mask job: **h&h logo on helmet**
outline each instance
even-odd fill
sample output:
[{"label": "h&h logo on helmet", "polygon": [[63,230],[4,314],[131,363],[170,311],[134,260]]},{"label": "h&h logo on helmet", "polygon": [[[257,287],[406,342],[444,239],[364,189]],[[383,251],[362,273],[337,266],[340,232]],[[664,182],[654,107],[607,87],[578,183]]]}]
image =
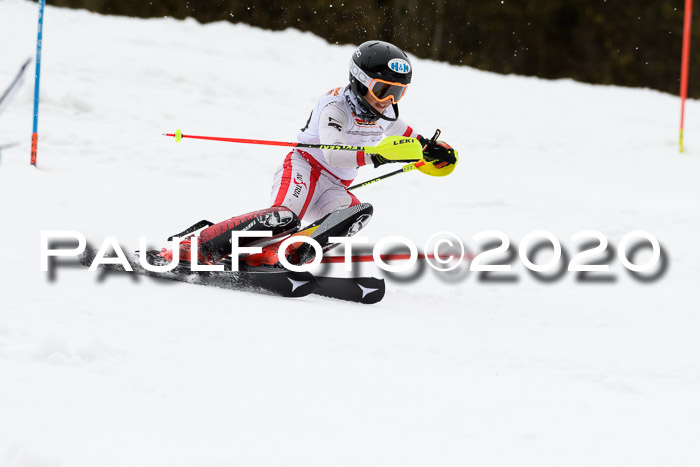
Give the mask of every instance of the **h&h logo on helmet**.
[{"label": "h&h logo on helmet", "polygon": [[405,60],[396,58],[389,61],[388,65],[390,69],[396,72],[405,74],[409,73],[411,69],[410,64]]}]

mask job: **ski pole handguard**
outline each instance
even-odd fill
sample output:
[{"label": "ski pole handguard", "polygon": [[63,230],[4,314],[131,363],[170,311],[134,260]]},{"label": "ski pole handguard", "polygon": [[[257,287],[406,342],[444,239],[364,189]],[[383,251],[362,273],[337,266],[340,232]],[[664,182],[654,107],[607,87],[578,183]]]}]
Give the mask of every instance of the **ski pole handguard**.
[{"label": "ski pole handguard", "polygon": [[423,155],[421,143],[417,139],[399,136],[389,136],[382,140],[377,146],[371,147],[365,147],[363,150],[367,153],[378,154],[388,160],[401,161],[418,161],[422,159]]},{"label": "ski pole handguard", "polygon": [[[449,175],[455,168],[456,164],[443,165],[444,163],[438,161],[428,162],[423,159],[404,165],[402,168],[348,188],[348,190],[352,190],[372,184],[398,174],[411,171],[416,169],[425,174],[439,177]],[[455,150],[455,155],[457,154]]]}]

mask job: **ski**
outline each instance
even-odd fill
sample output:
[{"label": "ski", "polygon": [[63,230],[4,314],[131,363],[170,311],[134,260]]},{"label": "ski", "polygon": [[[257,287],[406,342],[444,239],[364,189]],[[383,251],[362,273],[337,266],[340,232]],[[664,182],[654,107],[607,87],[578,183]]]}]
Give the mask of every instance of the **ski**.
[{"label": "ski", "polygon": [[[313,275],[318,285],[311,293],[315,295],[342,300],[366,304],[373,304],[377,303],[383,299],[385,292],[385,280],[372,277],[336,277]],[[241,263],[240,267],[247,271],[256,271],[262,268],[269,269],[269,267],[261,266],[249,266]],[[230,258],[226,260],[230,265]]]},{"label": "ski", "polygon": [[[384,283],[384,279],[378,279],[375,277],[340,277],[320,276],[314,275],[318,285],[311,293],[322,297],[333,298],[350,302],[363,303],[369,305],[380,302],[384,296],[386,289]],[[261,269],[266,270],[270,268],[269,266],[251,266],[242,261],[238,267],[244,271],[256,271]],[[226,258],[220,263],[227,265],[224,267],[229,268],[231,264],[231,258]]]},{"label": "ski", "polygon": [[[347,301],[365,304],[375,304],[382,300],[385,294],[385,280],[372,277],[336,277],[313,275],[318,285],[311,293],[315,295]],[[242,262],[239,267],[246,271],[256,271],[261,269],[269,269],[269,267],[261,266],[250,266]],[[221,262],[229,267],[231,262],[230,258],[227,258]]]},{"label": "ski", "polygon": [[[187,267],[179,266],[169,272],[155,272],[147,270],[139,263],[138,259],[128,258],[134,273],[151,277],[235,290],[287,297],[302,297],[310,294],[318,287],[318,283],[312,274],[304,272],[292,272],[284,270],[246,271],[220,271],[210,272],[192,271]],[[147,251],[147,257],[149,263],[155,266],[169,264],[160,256],[158,251]],[[95,258],[96,250],[89,250],[80,255],[80,263],[85,266],[90,266]],[[120,265],[104,265],[100,267],[108,270],[123,271]]]},{"label": "ski", "polygon": [[[316,276],[308,272],[295,272],[269,267],[251,267],[238,271],[191,271],[188,265],[181,265],[169,272],[155,272],[146,270],[135,257],[127,257],[128,261],[133,270],[133,273],[165,280],[172,280],[194,284],[286,297],[302,297],[312,294],[347,301],[366,304],[375,304],[383,299],[385,292],[384,280],[371,277],[338,277]],[[155,249],[146,252],[148,263],[158,267],[169,263]],[[80,263],[88,268],[95,259],[97,250],[89,250],[80,255]],[[100,265],[105,270],[124,272],[120,265]],[[221,262],[226,267],[230,267],[230,258]]]}]

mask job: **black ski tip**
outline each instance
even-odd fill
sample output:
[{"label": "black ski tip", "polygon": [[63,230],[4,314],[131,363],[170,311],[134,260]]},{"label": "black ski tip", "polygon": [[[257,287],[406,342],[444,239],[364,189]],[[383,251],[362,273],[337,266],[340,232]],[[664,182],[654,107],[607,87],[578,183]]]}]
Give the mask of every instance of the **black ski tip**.
[{"label": "black ski tip", "polygon": [[381,279],[371,277],[359,278],[357,282],[358,287],[362,290],[361,303],[368,304],[374,304],[379,302],[384,298],[385,292],[385,284],[384,279]]},{"label": "black ski tip", "polygon": [[315,276],[320,286],[320,287],[312,293],[319,295],[332,298],[366,304],[374,304],[379,302],[384,298],[385,292],[385,280],[372,277],[348,278],[325,277]]},{"label": "black ski tip", "polygon": [[299,272],[280,271],[280,272],[262,273],[250,272],[250,277],[254,285],[272,291],[277,295],[285,297],[303,297],[312,293],[319,287],[319,283],[311,273],[305,272]]}]

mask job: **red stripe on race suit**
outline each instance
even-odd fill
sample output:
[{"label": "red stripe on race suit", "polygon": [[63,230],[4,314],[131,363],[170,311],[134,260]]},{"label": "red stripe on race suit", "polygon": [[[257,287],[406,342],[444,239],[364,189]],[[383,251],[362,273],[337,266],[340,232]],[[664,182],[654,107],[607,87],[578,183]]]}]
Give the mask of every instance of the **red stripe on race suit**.
[{"label": "red stripe on race suit", "polygon": [[284,171],[281,177],[281,184],[274,202],[273,206],[281,206],[284,201],[285,197],[290,185],[292,176],[292,165],[291,158],[293,151],[287,155],[283,164]]},{"label": "red stripe on race suit", "polygon": [[351,198],[351,202],[350,206],[354,206],[360,204],[361,202],[354,194],[349,191],[347,191]]},{"label": "red stripe on race suit", "polygon": [[[309,153],[296,149],[297,152],[309,163],[312,168],[311,178],[314,186],[316,181],[320,175],[321,171],[325,171],[332,176],[347,188],[352,184],[353,180],[344,180],[339,178],[323,166]],[[313,187],[308,196],[304,206],[299,216],[302,219],[307,209],[307,206],[313,194]],[[351,202],[350,206],[354,206],[361,203],[359,199],[349,191],[345,191],[351,198]],[[358,151],[358,160],[360,152],[364,155],[363,151]],[[314,171],[316,171],[316,178],[314,178]]]},{"label": "red stripe on race suit", "polygon": [[316,167],[312,167],[310,175],[310,186],[302,209],[299,214],[299,218],[302,220],[313,197],[319,176],[320,176],[320,170]]}]

